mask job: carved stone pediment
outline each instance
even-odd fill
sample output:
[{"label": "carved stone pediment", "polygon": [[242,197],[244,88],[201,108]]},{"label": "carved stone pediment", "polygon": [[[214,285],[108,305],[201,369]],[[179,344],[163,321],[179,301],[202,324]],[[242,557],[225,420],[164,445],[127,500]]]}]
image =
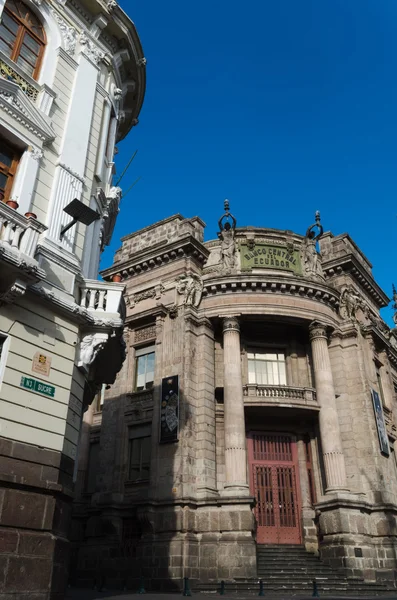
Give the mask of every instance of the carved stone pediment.
[{"label": "carved stone pediment", "polygon": [[16,83],[0,78],[0,108],[6,112],[32,132],[38,137],[43,140],[44,145],[55,139],[55,133],[47,116],[41,111],[37,109]]}]

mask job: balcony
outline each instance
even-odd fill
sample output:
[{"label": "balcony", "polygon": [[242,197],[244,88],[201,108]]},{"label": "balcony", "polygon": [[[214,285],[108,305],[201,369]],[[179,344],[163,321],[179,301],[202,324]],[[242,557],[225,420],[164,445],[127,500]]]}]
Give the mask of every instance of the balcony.
[{"label": "balcony", "polygon": [[1,273],[0,292],[0,302],[11,303],[16,297],[24,294],[28,285],[35,283],[45,277],[45,273],[39,266],[35,258],[36,250],[40,234],[47,228],[34,218],[27,218],[3,202],[0,202],[0,269]]},{"label": "balcony", "polygon": [[244,404],[247,406],[268,406],[291,407],[309,408],[319,410],[317,402],[315,389],[309,388],[269,385],[251,384],[247,384],[243,386]]},{"label": "balcony", "polygon": [[106,318],[110,317],[124,319],[125,314],[124,303],[122,296],[126,284],[84,279],[79,287],[80,296],[79,301],[80,307],[85,309],[93,314],[96,318]]}]

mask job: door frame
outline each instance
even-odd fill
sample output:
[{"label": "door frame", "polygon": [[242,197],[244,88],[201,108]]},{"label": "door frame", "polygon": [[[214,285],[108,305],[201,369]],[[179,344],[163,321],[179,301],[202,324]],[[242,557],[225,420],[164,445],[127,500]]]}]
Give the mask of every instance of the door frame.
[{"label": "door frame", "polygon": [[[296,493],[297,511],[296,513],[297,523],[296,527],[299,534],[299,546],[303,543],[304,537],[302,527],[302,502],[300,484],[300,470],[298,452],[298,442],[296,433],[292,433],[288,431],[274,430],[249,430],[247,433],[247,440],[248,452],[247,452],[249,476],[250,490],[251,494],[255,497],[255,486],[253,478],[253,463],[274,466],[278,464],[283,465],[283,460],[278,463],[275,461],[255,461],[253,455],[253,435],[274,437],[279,436],[291,437],[292,462],[290,464],[294,466],[295,470],[295,481]],[[254,507],[254,515],[257,529],[256,511]],[[277,543],[282,547],[283,543]]]}]

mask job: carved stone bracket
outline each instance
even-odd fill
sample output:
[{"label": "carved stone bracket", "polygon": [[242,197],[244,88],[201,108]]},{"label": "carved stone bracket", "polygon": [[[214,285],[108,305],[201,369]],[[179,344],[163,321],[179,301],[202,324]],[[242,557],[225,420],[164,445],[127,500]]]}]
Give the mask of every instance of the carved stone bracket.
[{"label": "carved stone bracket", "polygon": [[78,366],[87,372],[95,360],[99,352],[104,348],[109,337],[109,333],[90,333],[85,335],[81,340],[79,349],[79,353]]},{"label": "carved stone bracket", "polygon": [[0,306],[7,304],[11,304],[20,297],[24,295],[26,291],[27,284],[17,278],[7,289],[0,293]]}]

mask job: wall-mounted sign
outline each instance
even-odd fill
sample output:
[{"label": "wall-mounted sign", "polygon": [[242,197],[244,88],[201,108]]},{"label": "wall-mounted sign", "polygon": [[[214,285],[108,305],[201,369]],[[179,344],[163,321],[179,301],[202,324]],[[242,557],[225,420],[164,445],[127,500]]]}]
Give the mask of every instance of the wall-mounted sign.
[{"label": "wall-mounted sign", "polygon": [[32,371],[39,374],[47,376],[50,374],[52,358],[49,356],[39,351],[34,354],[32,365]]},{"label": "wall-mounted sign", "polygon": [[174,442],[178,440],[179,424],[179,380],[178,375],[162,379],[161,398],[161,404],[160,437],[160,442]]},{"label": "wall-mounted sign", "polygon": [[388,437],[385,424],[383,410],[381,400],[379,394],[375,390],[371,390],[374,410],[379,440],[381,452],[388,457],[390,455],[390,451]]},{"label": "wall-mounted sign", "polygon": [[287,245],[283,246],[279,246],[267,244],[257,243],[251,249],[247,244],[242,243],[239,248],[241,259],[241,266],[242,270],[261,269],[275,269],[293,272],[300,275],[302,274],[300,255],[299,251],[292,248],[287,248]]},{"label": "wall-mounted sign", "polygon": [[33,392],[39,393],[49,397],[54,398],[55,394],[56,388],[43,382],[41,382],[32,378],[22,377],[20,383],[20,387],[27,389]]}]

